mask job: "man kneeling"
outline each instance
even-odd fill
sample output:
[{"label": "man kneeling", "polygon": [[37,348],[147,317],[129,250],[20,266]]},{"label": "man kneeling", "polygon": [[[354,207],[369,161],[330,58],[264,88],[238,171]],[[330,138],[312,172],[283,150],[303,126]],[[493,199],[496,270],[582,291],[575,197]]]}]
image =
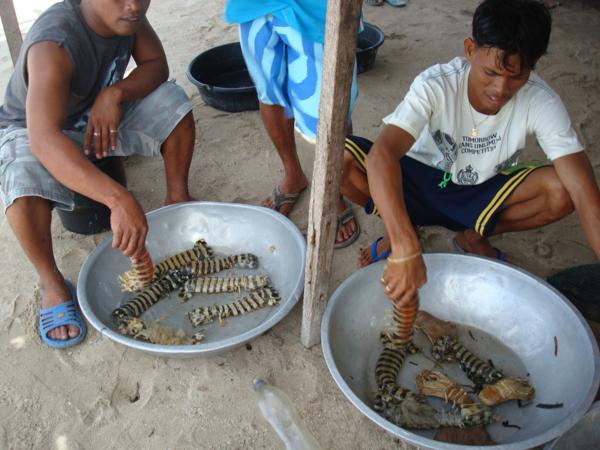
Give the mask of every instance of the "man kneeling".
[{"label": "man kneeling", "polygon": [[[473,19],[473,35],[464,42],[465,58],[456,58],[447,64],[435,65],[418,76],[402,102],[393,113],[383,120],[386,125],[373,145],[365,139],[351,136],[346,140],[342,194],[383,218],[388,235],[361,253],[359,260],[361,266],[390,255],[382,281],[388,296],[399,303],[409,300],[427,279],[418,239],[413,225],[441,225],[458,232],[454,244],[464,251],[490,257],[502,257],[500,251],[490,245],[487,237],[493,234],[536,228],[560,219],[576,209],[589,242],[596,255],[600,256],[600,196],[591,166],[576,135],[564,106],[558,95],[532,71],[538,59],[546,52],[552,21],[543,5],[533,0],[485,0],[478,6]],[[544,152],[552,162],[552,166],[516,165],[528,134],[534,134]]]},{"label": "man kneeling", "polygon": [[[63,347],[81,342],[85,334],[85,325],[77,308],[74,288],[65,281],[56,264],[53,252],[50,227],[52,207],[74,209],[74,191],[99,202],[110,208],[114,247],[118,248],[127,256],[135,256],[143,250],[148,225],[142,207],[125,188],[95,167],[91,160],[113,155],[140,154],[150,156],[162,154],[166,173],[166,204],[190,200],[187,182],[195,135],[191,103],[182,89],[168,80],[168,67],[162,45],[145,16],[150,0],[67,0],[49,7],[34,24],[25,39],[0,112],[0,190],[9,223],[26,254],[38,273],[43,294],[40,316],[40,333],[44,342],[53,347]],[[137,66],[125,79],[123,74],[132,55]]]}]

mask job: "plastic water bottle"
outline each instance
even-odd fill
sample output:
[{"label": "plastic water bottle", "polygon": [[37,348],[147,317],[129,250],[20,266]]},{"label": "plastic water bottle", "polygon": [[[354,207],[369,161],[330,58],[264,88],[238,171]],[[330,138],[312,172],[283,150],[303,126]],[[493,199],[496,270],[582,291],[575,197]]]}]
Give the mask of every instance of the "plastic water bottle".
[{"label": "plastic water bottle", "polygon": [[303,423],[289,398],[284,392],[260,379],[255,379],[253,383],[253,389],[258,398],[258,405],[263,415],[271,425],[285,444],[287,450],[321,450],[321,448],[316,440]]}]

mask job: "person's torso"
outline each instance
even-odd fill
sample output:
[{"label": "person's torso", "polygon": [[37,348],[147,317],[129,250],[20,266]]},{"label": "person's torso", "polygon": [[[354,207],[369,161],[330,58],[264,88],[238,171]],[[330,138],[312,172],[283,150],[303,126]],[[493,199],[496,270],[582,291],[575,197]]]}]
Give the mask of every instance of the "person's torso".
[{"label": "person's torso", "polygon": [[497,114],[488,116],[478,112],[468,103],[467,86],[470,67],[465,58],[456,58],[449,63],[429,69],[428,80],[434,92],[436,101],[429,123],[423,130],[408,154],[415,159],[451,174],[454,183],[465,185],[482,183],[504,169],[516,164],[525,144],[526,137],[531,131],[528,126],[528,115],[532,101],[536,99],[535,91],[543,81],[535,74],[531,73],[530,80],[501,109]]},{"label": "person's torso", "polygon": [[27,92],[26,63],[27,52],[32,45],[44,41],[55,42],[67,51],[73,64],[73,70],[64,129],[84,129],[89,111],[96,97],[103,88],[117,82],[123,78],[135,41],[135,36],[103,38],[95,33],[85,22],[80,12],[78,0],[66,0],[52,6],[39,17],[25,37],[23,45],[5,94],[4,104],[0,108],[0,127],[6,127],[10,125],[26,126],[26,115],[25,108]]}]

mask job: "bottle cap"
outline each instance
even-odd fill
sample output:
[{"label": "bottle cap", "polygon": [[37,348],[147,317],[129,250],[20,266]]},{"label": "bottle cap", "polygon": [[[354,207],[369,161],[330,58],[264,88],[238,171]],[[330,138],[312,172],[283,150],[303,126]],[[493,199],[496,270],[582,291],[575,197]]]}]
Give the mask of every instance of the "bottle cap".
[{"label": "bottle cap", "polygon": [[261,385],[263,385],[267,384],[264,380],[257,378],[253,380],[253,384],[252,387],[255,392]]}]

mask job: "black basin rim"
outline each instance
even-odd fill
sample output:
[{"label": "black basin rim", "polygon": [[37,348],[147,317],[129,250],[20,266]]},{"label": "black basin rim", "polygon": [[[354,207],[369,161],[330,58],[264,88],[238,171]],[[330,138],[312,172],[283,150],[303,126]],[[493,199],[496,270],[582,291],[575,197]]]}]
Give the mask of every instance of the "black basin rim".
[{"label": "black basin rim", "polygon": [[239,47],[239,42],[234,42],[214,47],[203,52],[195,57],[189,64],[186,71],[186,74],[189,81],[200,89],[203,89],[207,91],[219,92],[228,94],[247,93],[255,92],[256,90],[255,86],[237,87],[223,87],[210,85],[199,80],[193,76],[191,70],[199,59],[208,57],[214,51],[222,50],[225,48],[234,46]]},{"label": "black basin rim", "polygon": [[376,32],[379,36],[379,39],[375,43],[368,47],[364,48],[358,48],[357,46],[356,52],[357,54],[373,50],[377,50],[384,42],[385,36],[383,32],[380,28],[373,24],[365,22],[364,25],[365,29],[370,28]]}]

